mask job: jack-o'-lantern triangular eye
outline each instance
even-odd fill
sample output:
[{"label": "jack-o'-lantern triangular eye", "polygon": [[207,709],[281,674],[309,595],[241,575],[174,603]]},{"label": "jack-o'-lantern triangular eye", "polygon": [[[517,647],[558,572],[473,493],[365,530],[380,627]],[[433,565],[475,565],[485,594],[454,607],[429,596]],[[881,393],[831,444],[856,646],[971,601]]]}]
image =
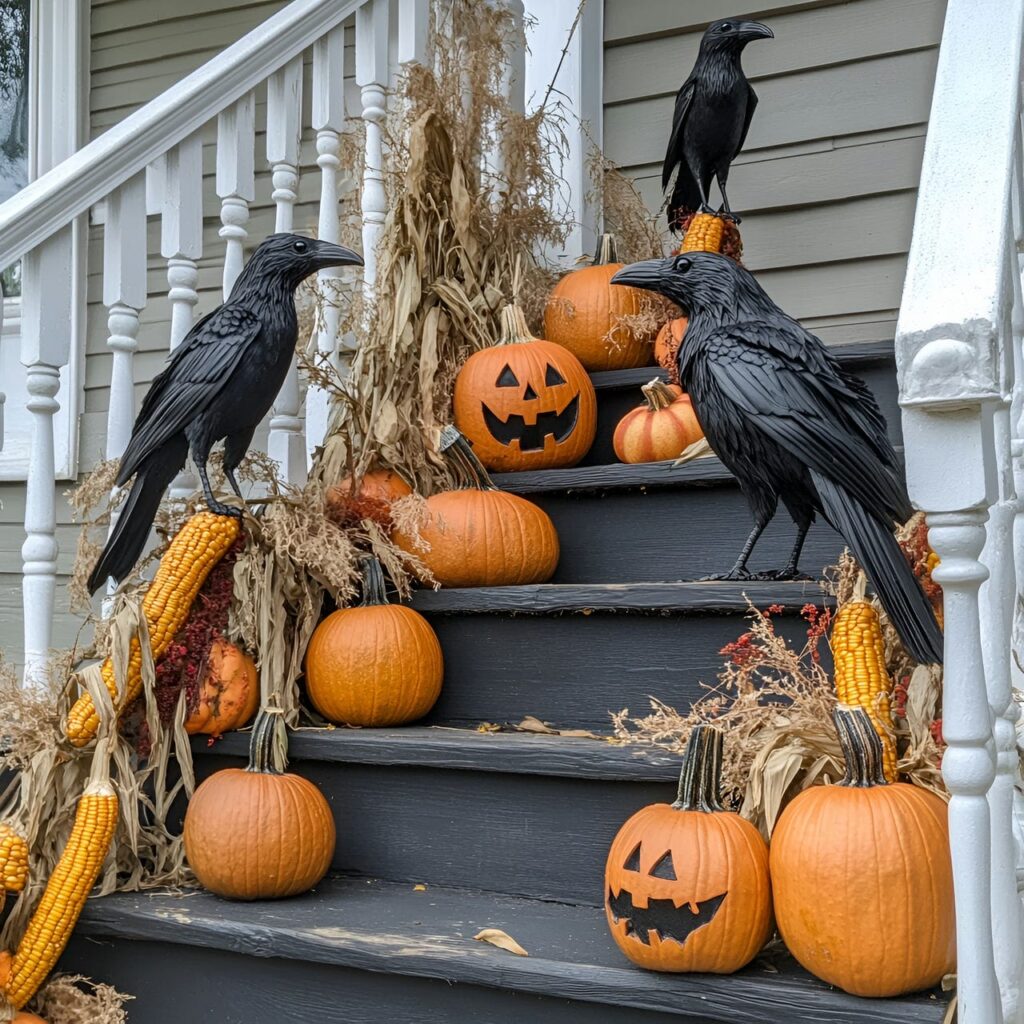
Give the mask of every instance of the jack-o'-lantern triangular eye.
[{"label": "jack-o'-lantern triangular eye", "polygon": [[518,387],[519,383],[517,378],[509,365],[506,363],[497,380],[496,386],[501,387]]},{"label": "jack-o'-lantern triangular eye", "polygon": [[555,367],[549,364],[546,369],[545,382],[546,386],[552,386],[564,384],[565,380]]},{"label": "jack-o'-lantern triangular eye", "polygon": [[652,877],[675,881],[677,880],[672,860],[672,856],[670,852],[665,852],[654,866],[650,873]]},{"label": "jack-o'-lantern triangular eye", "polygon": [[627,859],[624,865],[624,870],[640,872],[640,844],[638,844]]}]

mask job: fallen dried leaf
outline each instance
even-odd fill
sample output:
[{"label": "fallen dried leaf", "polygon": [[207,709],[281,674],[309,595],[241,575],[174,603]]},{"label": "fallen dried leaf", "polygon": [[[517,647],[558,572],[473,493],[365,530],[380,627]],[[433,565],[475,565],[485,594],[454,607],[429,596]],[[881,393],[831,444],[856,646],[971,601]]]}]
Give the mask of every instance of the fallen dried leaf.
[{"label": "fallen dried leaf", "polygon": [[482,930],[472,938],[476,941],[485,942],[519,956],[529,956],[528,952],[515,940],[504,931],[494,928],[488,928]]},{"label": "fallen dried leaf", "polygon": [[413,891],[419,892],[428,890],[426,884],[417,884],[413,887]]}]

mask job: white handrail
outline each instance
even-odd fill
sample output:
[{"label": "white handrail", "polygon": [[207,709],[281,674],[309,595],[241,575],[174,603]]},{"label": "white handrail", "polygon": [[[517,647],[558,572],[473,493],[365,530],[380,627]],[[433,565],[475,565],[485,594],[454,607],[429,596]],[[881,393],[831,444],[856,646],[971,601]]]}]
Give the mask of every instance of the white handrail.
[{"label": "white handrail", "polygon": [[135,174],[265,80],[270,72],[277,70],[359,9],[366,0],[295,0],[192,73],[0,205],[0,268],[11,264],[66,225]]}]

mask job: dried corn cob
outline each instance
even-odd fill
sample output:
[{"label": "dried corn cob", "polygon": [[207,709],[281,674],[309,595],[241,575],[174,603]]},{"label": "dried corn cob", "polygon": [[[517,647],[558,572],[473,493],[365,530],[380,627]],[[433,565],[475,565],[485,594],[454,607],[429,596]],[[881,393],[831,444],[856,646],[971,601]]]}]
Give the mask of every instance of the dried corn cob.
[{"label": "dried corn cob", "polygon": [[25,839],[7,823],[0,823],[0,885],[3,891],[14,892],[21,892],[27,882],[29,866],[29,850]]},{"label": "dried corn cob", "polygon": [[877,611],[863,595],[863,579],[861,579],[854,597],[839,609],[833,626],[831,641],[834,660],[836,693],[841,704],[864,708],[882,742],[884,776],[889,783],[897,780],[897,758],[890,711],[890,697],[891,683],[886,666],[883,635]]},{"label": "dried corn cob", "polygon": [[[239,520],[232,516],[219,516],[207,511],[192,516],[173,539],[143,600],[142,607],[149,629],[153,659],[160,658],[186,620],[196,596],[211,570],[236,541],[240,528]],[[99,719],[90,696],[86,693],[79,698],[69,713],[66,725],[66,736],[75,747],[82,747],[95,737]],[[138,640],[132,639],[127,677],[123,682],[122,707],[130,704],[141,692],[142,653]],[[101,668],[103,680],[112,698],[117,699],[117,687],[112,659],[108,657]]]},{"label": "dried corn cob", "polygon": [[725,228],[725,223],[723,218],[710,214],[696,213],[685,233],[679,252],[710,252],[717,253],[721,252]]},{"label": "dried corn cob", "polygon": [[16,951],[0,955],[0,984],[9,1003],[19,1010],[34,996],[64,950],[87,898],[97,879],[115,831],[118,813],[118,799],[110,783],[107,744],[101,741],[94,756],[92,774],[79,802],[72,832]]}]

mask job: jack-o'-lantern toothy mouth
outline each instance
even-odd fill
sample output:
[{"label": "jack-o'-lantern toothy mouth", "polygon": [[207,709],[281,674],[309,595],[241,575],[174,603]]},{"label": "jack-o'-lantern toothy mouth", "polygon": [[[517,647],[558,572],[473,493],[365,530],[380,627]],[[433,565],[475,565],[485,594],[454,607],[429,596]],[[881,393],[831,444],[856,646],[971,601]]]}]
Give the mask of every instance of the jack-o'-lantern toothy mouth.
[{"label": "jack-o'-lantern toothy mouth", "polygon": [[671,939],[680,944],[684,944],[691,934],[711,922],[726,897],[726,893],[696,903],[684,903],[678,907],[675,900],[649,898],[647,908],[641,908],[634,905],[633,896],[628,890],[622,889],[617,897],[609,890],[607,904],[614,922],[626,920],[626,935],[634,937],[645,945],[650,945],[650,932],[655,932],[660,940]]},{"label": "jack-o'-lantern toothy mouth", "polygon": [[579,394],[570,401],[562,412],[539,412],[534,423],[528,425],[521,414],[509,414],[504,422],[484,403],[482,404],[484,420],[489,432],[499,443],[508,446],[517,441],[521,452],[544,450],[546,437],[552,435],[557,443],[563,443],[576,427],[579,410]]}]

